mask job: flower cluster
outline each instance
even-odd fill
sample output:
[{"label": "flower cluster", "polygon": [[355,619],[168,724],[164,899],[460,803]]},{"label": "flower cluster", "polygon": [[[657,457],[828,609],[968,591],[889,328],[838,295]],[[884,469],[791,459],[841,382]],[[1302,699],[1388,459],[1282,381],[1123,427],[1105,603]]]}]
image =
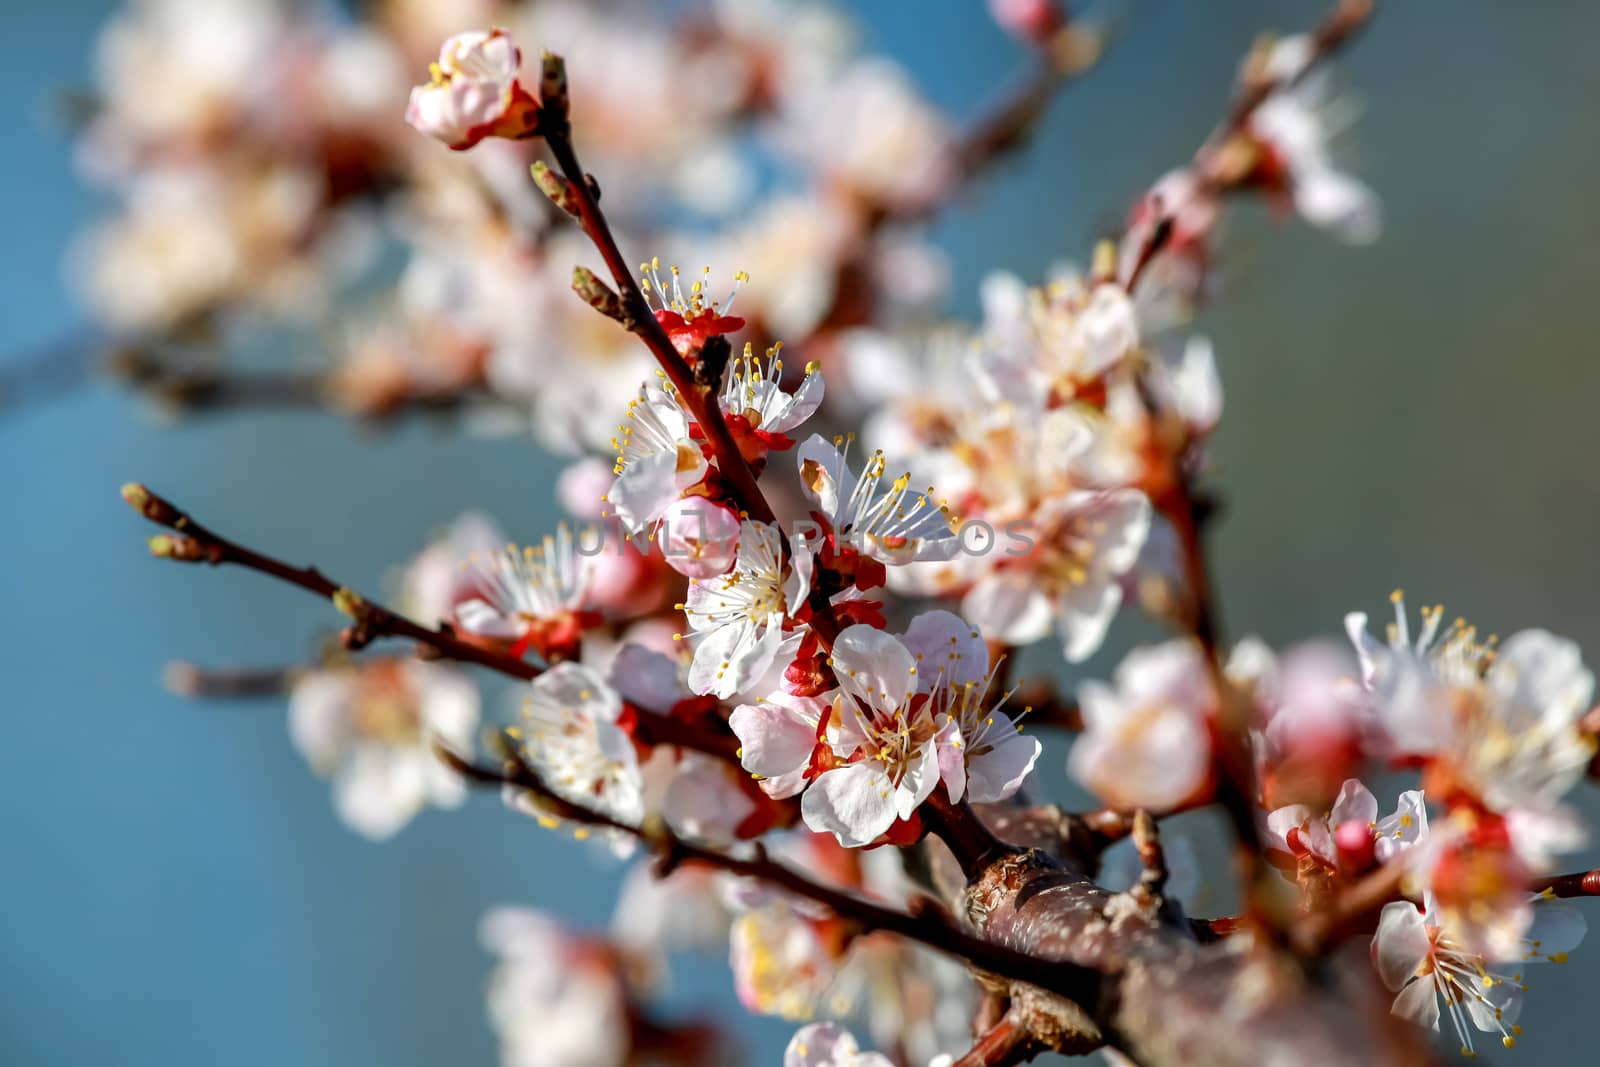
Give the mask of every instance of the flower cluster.
[{"label": "flower cluster", "polygon": [[[1379,638],[1359,612],[1344,620],[1351,646],[1221,638],[1202,547],[1208,446],[1223,412],[1216,354],[1187,322],[1206,290],[1227,192],[1253,191],[1354,242],[1376,236],[1376,199],[1333,162],[1324,34],[1261,46],[1241,74],[1242,103],[1200,152],[1137,199],[1121,240],[1101,243],[1086,271],[1062,266],[1036,285],[1000,271],[982,281],[980,322],[932,329],[899,313],[939,292],[941,271],[911,238],[878,232],[887,220],[914,218],[955,182],[967,152],[896,68],[851,52],[831,11],[728,0],[680,35],[634,12],[561,1],[505,12],[516,33],[558,45],[586,75],[567,89],[562,59],[547,53],[538,83],[523,81],[522,52],[506,28],[450,36],[404,113],[432,141],[345,143],[350,117],[284,133],[315,173],[277,171],[289,149],[266,139],[244,177],[230,165],[262,127],[243,77],[212,56],[176,64],[186,96],[101,133],[176,170],[138,190],[97,259],[135,258],[196,201],[181,248],[106,316],[157,347],[234,307],[245,263],[287,277],[311,271],[308,240],[357,198],[392,208],[407,253],[391,313],[358,330],[330,388],[345,408],[371,415],[479,391],[531,416],[546,444],[579,453],[558,486],[571,519],[525,548],[508,544],[490,519],[466,515],[405,570],[401,619],[339,589],[350,648],[396,634],[518,680],[518,719],[497,732],[503,774],[467,765],[479,722],[478,690],[439,663],[369,658],[299,674],[289,701],[294,742],[334,783],[336,810],[359,833],[388,837],[426,805],[459,805],[466,774],[502,785],[505,805],[546,827],[660,852],[660,869],[634,868],[610,936],[573,935],[533,912],[494,911],[482,931],[499,962],[488,996],[507,1064],[716,1058],[704,1035],[649,1024],[637,1000],[665,972],[664,948],[726,948],[735,991],[749,1010],[805,1023],[784,1054],[789,1065],[890,1063],[823,1016],[865,1018],[872,1041],[907,1062],[937,1062],[963,1047],[979,990],[958,967],[841,916],[847,903],[917,910],[902,851],[930,834],[988,838],[975,808],[1015,801],[1045,757],[1012,671],[1024,647],[1043,641],[1061,664],[1093,661],[1125,608],[1173,630],[1069,694],[1047,692],[1053,722],[1076,730],[1064,767],[1106,810],[1053,822],[1102,850],[1128,826],[1143,870],[1103,906],[1108,926],[1170,923],[1196,893],[1150,838],[1155,820],[1215,803],[1225,808],[1248,874],[1246,918],[1212,923],[1215,936],[1277,924],[1273,945],[1310,953],[1370,919],[1372,962],[1399,1015],[1435,1029],[1447,1014],[1469,1055],[1479,1031],[1515,1045],[1526,963],[1563,961],[1585,932],[1581,916],[1538,889],[1586,834],[1565,796],[1595,764],[1594,678],[1574,643],[1537,629],[1496,640],[1430,606],[1414,627],[1402,597]],[[631,278],[618,249],[644,232],[672,248],[648,173],[676,208],[724,226],[694,244],[759,266],[718,292],[710,266],[691,281],[653,257]],[[1079,41],[1058,4],[993,2],[995,20],[1066,74]],[[805,167],[814,187],[749,204],[744,123]],[[111,74],[157,73],[157,46],[180,29],[148,15],[116,34]],[[279,51],[310,46],[277,14],[234,27],[235,59],[271,65]],[[350,62],[359,74],[425,51],[399,26]],[[204,559],[197,528],[177,518],[157,553]],[[591,130],[607,189],[575,163],[572,129]],[[1376,771],[1416,773],[1389,805],[1365,784]],[[594,251],[556,229],[551,204],[574,217]],[[310,56],[337,86],[336,65],[332,44]],[[1281,889],[1303,930],[1262,901]],[[810,898],[771,864],[814,875]],[[687,80],[721,90],[672,95],[656,88]]]}]

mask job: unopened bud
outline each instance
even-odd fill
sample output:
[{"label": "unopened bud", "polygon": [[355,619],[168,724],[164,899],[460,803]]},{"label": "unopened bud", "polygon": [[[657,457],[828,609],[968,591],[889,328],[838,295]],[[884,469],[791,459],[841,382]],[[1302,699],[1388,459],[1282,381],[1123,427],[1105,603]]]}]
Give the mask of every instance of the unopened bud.
[{"label": "unopened bud", "polygon": [[347,587],[342,587],[333,594],[332,601],[337,610],[353,619],[359,620],[366,607],[364,599],[358,594]]},{"label": "unopened bud", "polygon": [[532,178],[541,191],[558,207],[569,214],[576,217],[579,213],[579,199],[571,183],[555,172],[542,161],[536,161],[531,168]]},{"label": "unopened bud", "polygon": [[1094,247],[1091,276],[1098,281],[1104,281],[1115,278],[1117,274],[1118,252],[1116,244],[1108,239],[1100,242]]},{"label": "unopened bud", "polygon": [[148,542],[149,550],[154,557],[184,562],[197,562],[205,559],[205,549],[199,541],[191,537],[169,534],[161,534],[150,538]]},{"label": "unopened bud", "polygon": [[568,84],[564,60],[560,55],[545,50],[542,55],[541,86],[540,84],[541,105],[548,115],[565,121],[568,114]]},{"label": "unopened bud", "polygon": [[178,520],[180,515],[176,508],[160,497],[154,494],[142,483],[130,482],[121,486],[121,496],[132,508],[151,521],[165,525],[170,525]]},{"label": "unopened bud", "polygon": [[989,7],[992,18],[1005,31],[1027,42],[1042,43],[1060,28],[1064,21],[1064,12],[1056,0],[989,0]]},{"label": "unopened bud", "polygon": [[1056,70],[1065,77],[1075,77],[1091,69],[1104,54],[1106,37],[1105,31],[1098,27],[1077,23],[1059,29],[1046,45],[1051,61]]},{"label": "unopened bud", "polygon": [[587,268],[579,266],[573,268],[572,281],[572,289],[587,303],[602,314],[624,325],[628,325],[628,318],[619,295]]},{"label": "unopened bud", "polygon": [[639,828],[640,837],[648,844],[658,848],[669,845],[674,839],[670,828],[665,818],[659,813],[650,813],[642,821]]}]

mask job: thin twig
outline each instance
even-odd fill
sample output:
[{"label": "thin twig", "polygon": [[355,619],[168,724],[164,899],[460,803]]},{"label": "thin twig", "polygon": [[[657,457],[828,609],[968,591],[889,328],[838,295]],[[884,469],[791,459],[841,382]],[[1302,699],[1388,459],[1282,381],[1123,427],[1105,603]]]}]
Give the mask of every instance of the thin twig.
[{"label": "thin twig", "polygon": [[201,699],[243,699],[280,697],[291,688],[297,678],[311,668],[304,665],[280,667],[207,668],[185,661],[175,661],[168,664],[163,671],[163,681],[169,691],[179,696]]},{"label": "thin twig", "polygon": [[815,882],[787,866],[772,860],[758,842],[747,859],[680,839],[659,819],[651,819],[643,827],[634,827],[576,803],[556,793],[510,747],[504,770],[481,767],[436,743],[435,750],[442,760],[471,782],[499,786],[508,785],[534,793],[551,813],[568,821],[637,838],[652,848],[667,871],[685,863],[698,863],[739,876],[757,879],[790,893],[820,903],[866,932],[890,932],[965,960],[988,973],[1033,985],[1073,1000],[1092,1014],[1099,1002],[1103,976],[1089,968],[1021,953],[973,935],[937,917],[937,908],[915,915],[888,908],[847,892]]},{"label": "thin twig", "polygon": [[1011,1067],[1031,1059],[1039,1049],[1032,1039],[1026,1022],[1009,1013],[979,1036],[970,1050],[953,1063],[951,1067]]},{"label": "thin twig", "polygon": [[[331,580],[314,567],[296,567],[228,539],[195,521],[176,506],[137,482],[123,487],[123,498],[149,521],[176,531],[179,536],[164,535],[151,539],[152,552],[166,559],[214,565],[233,564],[268,575],[331,601],[353,621],[340,635],[343,645],[357,650],[382,637],[413,640],[433,657],[474,664],[526,682],[539,676],[544,669],[525,660],[461,639],[447,623],[429,629]],[[636,708],[634,737],[646,745],[671,744],[737,763],[738,740],[730,733],[714,732],[653,709]]]},{"label": "thin twig", "polygon": [[[570,187],[569,194],[581,227],[601,255],[618,289],[622,303],[622,322],[646,344],[706,438],[707,445],[717,457],[718,468],[736,502],[748,518],[766,524],[776,524],[776,516],[759,485],[757,475],[743,455],[725,421],[720,404],[718,383],[698,381],[695,371],[653,315],[629,263],[622,254],[596,196],[597,184],[582,168],[572,143],[570,126],[563,113],[545,109],[550,118],[541,132],[554,160]],[[827,598],[813,598],[810,624],[824,650],[830,650],[840,627]]]},{"label": "thin twig", "polygon": [[1535,883],[1531,888],[1534,892],[1550,898],[1573,898],[1589,896],[1600,896],[1600,868],[1551,877]]}]

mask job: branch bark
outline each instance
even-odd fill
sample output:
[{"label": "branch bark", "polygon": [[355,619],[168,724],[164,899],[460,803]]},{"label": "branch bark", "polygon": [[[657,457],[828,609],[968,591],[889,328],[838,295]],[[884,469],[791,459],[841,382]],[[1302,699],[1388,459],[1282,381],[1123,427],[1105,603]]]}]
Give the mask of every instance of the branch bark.
[{"label": "branch bark", "polygon": [[[353,620],[340,636],[345,647],[358,650],[383,637],[415,641],[428,658],[441,658],[480,666],[517,680],[530,681],[542,674],[543,667],[462,639],[446,623],[433,628],[422,626],[326,577],[316,567],[297,567],[223,537],[198,522],[170,502],[135,482],[122,489],[123,498],[147,520],[175,531],[178,536],[162,535],[151,540],[152,553],[165,558],[212,565],[232,564],[273,577],[330,601]],[[712,732],[653,709],[637,708],[635,738],[645,745],[670,744],[738,763],[738,741],[731,733]]]},{"label": "branch bark", "polygon": [[974,935],[942,919],[943,912],[934,901],[913,913],[901,912],[817,882],[770,858],[758,842],[747,858],[692,843],[676,836],[662,819],[653,818],[637,828],[575,803],[553,791],[510,747],[503,771],[482,767],[437,744],[434,751],[467,780],[480,784],[512,787],[532,792],[559,817],[590,827],[635,837],[655,851],[664,873],[684,863],[698,863],[739,876],[753,878],[825,906],[864,932],[888,931],[959,958],[987,971],[1048,990],[1057,995],[1093,1004],[1098,998],[1103,979],[1095,971],[1031,956]]}]

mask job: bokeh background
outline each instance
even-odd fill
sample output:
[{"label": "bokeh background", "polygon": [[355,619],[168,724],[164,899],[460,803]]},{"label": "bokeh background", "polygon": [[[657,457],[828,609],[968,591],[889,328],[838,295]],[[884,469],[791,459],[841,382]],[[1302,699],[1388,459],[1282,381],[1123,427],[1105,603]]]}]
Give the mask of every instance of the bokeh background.
[{"label": "bokeh background", "polygon": [[[140,478],[246,539],[370,590],[461,509],[482,508],[525,535],[544,527],[557,463],[524,442],[467,438],[418,424],[375,435],[329,415],[273,413],[162,426],[109,383],[6,396],[0,415],[3,738],[1,744],[0,1063],[419,1065],[493,1062],[480,991],[490,964],[474,940],[478,915],[496,902],[541,905],[595,927],[607,921],[616,874],[585,849],[510,818],[488,797],[455,814],[426,813],[392,843],[372,846],[344,829],[288,739],[278,703],[190,704],[160,688],[162,664],[177,656],[215,665],[294,661],[334,618],[303,595],[244,573],[165,567],[144,555],[145,528],[116,498],[120,482]],[[1391,1],[1342,67],[1367,107],[1353,139],[1359,173],[1384,196],[1388,226],[1378,246],[1354,251],[1250,207],[1235,214],[1223,247],[1224,288],[1199,324],[1217,343],[1228,407],[1214,456],[1229,505],[1214,545],[1227,626],[1280,642],[1338,632],[1345,610],[1382,610],[1396,585],[1503,634],[1536,624],[1573,637],[1600,661],[1595,410],[1600,394],[1594,291],[1600,279],[1600,139],[1594,132],[1600,7],[1583,2]],[[1081,255],[1155,176],[1185,157],[1221,111],[1236,63],[1258,29],[1309,26],[1320,3],[1150,1],[1122,6],[1128,31],[1101,67],[1057,101],[1031,151],[942,217],[934,232],[955,263],[952,314],[971,316],[981,274],[998,265],[1035,277],[1060,258]],[[63,280],[63,248],[97,205],[72,176],[69,135],[52,117],[51,93],[87,83],[91,42],[110,0],[7,4],[8,106],[0,110],[7,251],[0,261],[0,354],[10,372],[47,349],[68,368],[83,319]],[[931,100],[970,117],[1019,69],[1020,49],[990,25],[979,3],[861,4],[868,45],[906,63]],[[1522,1045],[1505,1060],[1577,1055],[1594,1040],[1585,992],[1600,975],[1600,948],[1591,945],[1557,974],[1534,974]],[[740,1013],[720,960],[681,967],[671,1007],[726,1016],[760,1062],[774,1062],[790,1028]],[[1104,675],[1135,632],[1125,623],[1082,675]],[[1048,783],[1057,788],[1065,741],[1050,742]],[[1577,802],[1600,816],[1600,791],[1583,788]]]}]

